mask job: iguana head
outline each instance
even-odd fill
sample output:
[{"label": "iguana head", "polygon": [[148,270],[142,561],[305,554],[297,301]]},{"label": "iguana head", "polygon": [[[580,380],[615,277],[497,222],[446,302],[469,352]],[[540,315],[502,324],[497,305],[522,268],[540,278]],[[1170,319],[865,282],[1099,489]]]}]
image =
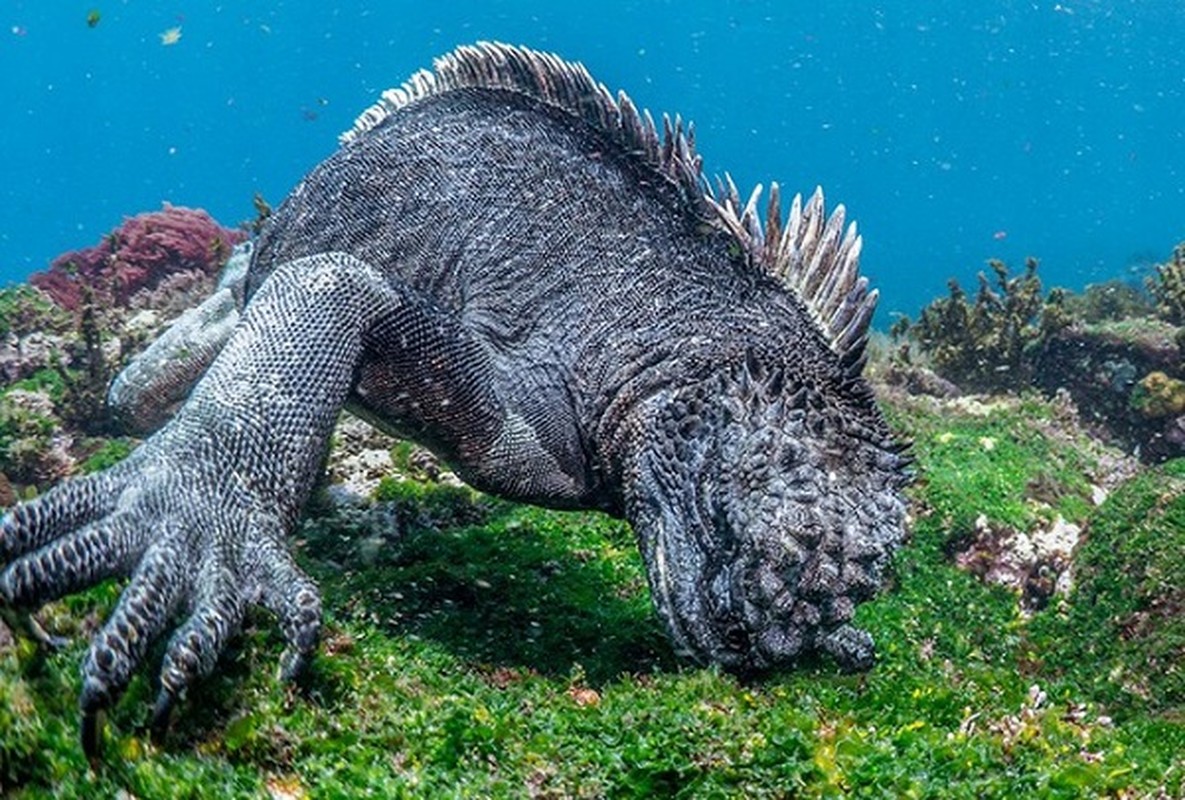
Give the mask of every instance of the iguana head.
[{"label": "iguana head", "polygon": [[849,625],[855,604],[871,596],[879,586],[885,561],[903,536],[905,505],[900,495],[906,463],[875,406],[867,386],[858,377],[833,390],[789,382],[787,370],[756,376],[745,366],[725,378],[657,394],[646,404],[641,445],[625,477],[626,510],[638,537],[656,607],[678,648],[695,659],[742,672],[791,663],[800,655],[820,647],[833,654],[844,668],[866,668],[874,657],[870,635]]}]

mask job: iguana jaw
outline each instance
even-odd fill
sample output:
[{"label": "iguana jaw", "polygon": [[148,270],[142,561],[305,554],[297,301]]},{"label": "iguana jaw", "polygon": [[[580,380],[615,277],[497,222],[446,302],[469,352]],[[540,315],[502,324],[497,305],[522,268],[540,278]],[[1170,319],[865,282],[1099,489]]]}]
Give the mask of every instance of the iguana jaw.
[{"label": "iguana jaw", "polygon": [[700,414],[705,410],[694,403],[689,407],[679,392],[663,392],[652,398],[637,411],[649,418],[642,430],[648,430],[640,449],[628,458],[623,477],[626,516],[632,524],[647,571],[654,606],[680,655],[702,663],[715,663],[732,670],[746,671],[754,667],[753,630],[743,619],[743,598],[736,593],[741,544],[718,513],[719,444],[712,436],[681,436],[678,430],[710,425]]}]

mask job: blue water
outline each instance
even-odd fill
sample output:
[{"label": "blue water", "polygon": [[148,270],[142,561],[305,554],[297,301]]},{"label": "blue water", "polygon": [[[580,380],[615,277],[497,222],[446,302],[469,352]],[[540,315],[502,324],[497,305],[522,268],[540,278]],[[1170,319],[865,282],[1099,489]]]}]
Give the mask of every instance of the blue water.
[{"label": "blue water", "polygon": [[[742,187],[777,179],[787,191],[824,187],[830,202],[843,200],[865,234],[864,270],[882,290],[881,324],[895,312],[914,313],[955,275],[969,284],[988,258],[999,257],[1019,267],[1026,255],[1039,257],[1047,282],[1075,287],[1114,277],[1133,279],[1185,237],[1185,7],[1179,0],[936,3],[704,2],[333,2],[329,0],[258,3],[9,0],[0,5],[0,284],[22,280],[63,251],[92,244],[125,216],[171,203],[205,208],[228,226],[251,217],[254,192],[277,204],[300,176],[334,149],[336,137],[382,91],[458,43],[490,38],[550,49],[583,62],[610,88],[625,88],[640,105],[694,119],[708,172],[730,171]],[[179,26],[181,40],[166,46],[160,34]],[[99,11],[98,25],[88,26],[89,10]]]}]

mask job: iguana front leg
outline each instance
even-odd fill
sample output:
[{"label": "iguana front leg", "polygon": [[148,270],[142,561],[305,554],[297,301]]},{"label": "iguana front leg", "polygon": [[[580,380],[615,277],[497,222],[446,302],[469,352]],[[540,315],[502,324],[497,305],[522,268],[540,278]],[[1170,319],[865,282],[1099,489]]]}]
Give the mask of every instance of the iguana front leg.
[{"label": "iguana front leg", "polygon": [[107,397],[108,406],[118,423],[127,431],[141,435],[152,433],[162,427],[189,395],[196,383],[212,363],[231,335],[239,319],[247,273],[253,249],[249,242],[238,246],[226,265],[216,290],[198,306],[185,311],[151,344],[133,358],[114,380]]},{"label": "iguana front leg", "polygon": [[209,672],[251,603],[263,604],[277,615],[287,642],[281,671],[293,675],[315,647],[320,620],[319,591],[294,563],[283,542],[312,486],[338,412],[350,390],[371,330],[398,325],[410,300],[373,267],[346,254],[328,252],[278,266],[252,300],[235,332],[175,418],[122,463],[103,473],[72,480],[9,512],[0,522],[0,602],[29,608],[112,575],[132,575],[113,613],[93,639],[83,667],[82,707],[85,745],[92,753],[97,744],[95,714],[113,702],[150,646],[178,611],[186,616],[169,641],[161,669],[156,722],[166,720],[170,708],[196,677]]}]

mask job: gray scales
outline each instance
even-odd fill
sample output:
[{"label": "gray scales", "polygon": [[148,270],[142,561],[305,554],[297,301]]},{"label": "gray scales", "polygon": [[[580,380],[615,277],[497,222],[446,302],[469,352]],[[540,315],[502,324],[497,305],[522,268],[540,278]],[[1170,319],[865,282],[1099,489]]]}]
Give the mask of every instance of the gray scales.
[{"label": "gray scales", "polygon": [[741,672],[781,666],[820,648],[849,670],[869,667],[875,657],[871,636],[850,623],[854,607],[877,591],[887,559],[903,537],[907,464],[861,374],[875,295],[856,271],[861,242],[839,206],[827,219],[820,191],[782,217],[776,184],[763,214],[757,208],[760,186],[744,205],[729,179],[710,190],[689,127],[665,117],[660,128],[622,93],[614,97],[580,65],[529,49],[482,42],[447,54],[362,114],[337,151],[308,175],[270,218],[249,259],[202,307],[186,315],[117,380],[110,397],[124,419],[144,430],[163,424],[125,461],[102,473],[69,480],[0,520],[0,599],[11,608],[29,608],[114,575],[131,576],[114,612],[94,637],[83,667],[83,732],[88,751],[98,746],[97,713],[115,700],[152,643],[178,622],[164,653],[155,719],[159,726],[192,681],[210,672],[252,603],[274,611],[287,641],[281,672],[293,676],[315,651],[322,609],[317,587],[295,564],[284,542],[321,471],[331,430],[342,407],[434,450],[474,487],[500,496],[558,508],[598,509],[627,519],[636,533],[655,607],[679,653]]}]

